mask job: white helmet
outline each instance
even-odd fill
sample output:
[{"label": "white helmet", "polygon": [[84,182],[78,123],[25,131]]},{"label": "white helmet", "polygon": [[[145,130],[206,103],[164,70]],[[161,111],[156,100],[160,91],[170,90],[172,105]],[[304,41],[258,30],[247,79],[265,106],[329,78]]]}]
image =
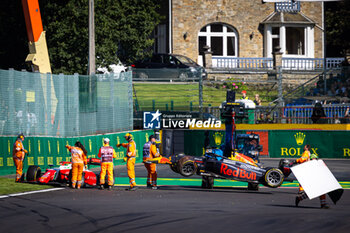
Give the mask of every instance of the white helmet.
[{"label": "white helmet", "polygon": [[109,143],[110,141],[110,139],[108,138],[104,138],[104,143]]}]

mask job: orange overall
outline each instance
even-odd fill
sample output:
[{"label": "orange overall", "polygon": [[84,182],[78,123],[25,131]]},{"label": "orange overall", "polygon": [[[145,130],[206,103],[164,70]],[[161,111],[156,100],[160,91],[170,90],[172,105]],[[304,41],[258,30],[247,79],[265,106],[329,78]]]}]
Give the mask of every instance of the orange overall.
[{"label": "orange overall", "polygon": [[108,175],[108,185],[111,186],[114,184],[113,169],[113,158],[116,158],[117,155],[113,147],[109,146],[109,144],[104,144],[104,146],[99,149],[98,157],[102,158],[101,159],[101,164],[100,181],[100,185],[104,185],[105,183],[105,181],[106,171]]},{"label": "orange overall", "polygon": [[127,155],[127,170],[130,184],[130,188],[136,186],[135,177],[135,169],[134,171],[136,156],[136,145],[134,141],[132,139],[131,141],[127,143],[123,143],[120,145],[126,148],[127,148],[126,157]]},{"label": "orange overall", "polygon": [[[306,162],[310,160],[310,151],[304,151],[302,155],[299,159],[296,160],[296,163],[300,164]],[[306,192],[305,194],[304,190],[300,184],[299,186],[299,190],[298,195],[299,193],[298,198],[301,200],[299,201],[306,199],[307,197]],[[321,204],[321,206],[326,204],[326,195],[324,194],[319,197]]]},{"label": "orange overall", "polygon": [[72,187],[75,188],[77,183],[77,188],[80,188],[82,183],[82,177],[84,166],[85,165],[87,164],[87,160],[86,156],[81,148],[77,147],[74,147],[67,145],[67,149],[71,152],[72,170]]},{"label": "orange overall", "polygon": [[16,168],[16,181],[20,181],[21,179],[22,174],[23,170],[23,161],[25,157],[25,153],[27,153],[23,146],[22,140],[18,138],[14,144],[13,149],[13,158]]},{"label": "orange overall", "polygon": [[[296,163],[300,164],[310,160],[310,151],[304,151],[301,157],[296,160]],[[304,190],[300,184],[299,187],[299,193],[303,192]]]},{"label": "orange overall", "polygon": [[147,160],[155,158],[160,156],[155,145],[151,143],[153,142],[149,141],[148,142],[144,144],[143,151],[143,161],[146,168],[148,172],[147,181],[147,185],[150,186],[156,186],[157,184],[157,179],[156,164],[152,163],[147,163]]}]

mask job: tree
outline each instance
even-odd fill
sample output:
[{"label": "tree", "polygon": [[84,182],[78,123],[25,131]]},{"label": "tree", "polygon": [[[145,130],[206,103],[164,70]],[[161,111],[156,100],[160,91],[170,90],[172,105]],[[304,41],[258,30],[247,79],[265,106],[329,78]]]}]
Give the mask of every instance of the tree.
[{"label": "tree", "polygon": [[[150,35],[160,20],[160,15],[156,12],[159,7],[158,1],[146,0],[95,0],[95,17],[96,65],[104,67],[118,62],[118,58],[124,62],[131,62],[137,59],[143,58],[151,53],[150,48],[154,41],[150,37]],[[40,0],[40,5],[48,46],[53,73],[75,73],[86,74],[88,61],[88,0]]]},{"label": "tree", "polygon": [[346,0],[345,1],[335,2],[331,2],[325,3],[325,11],[326,27],[326,31],[327,57],[335,57],[344,56],[346,50],[350,50],[350,1]]},{"label": "tree", "polygon": [[[157,12],[160,0],[95,0],[95,7],[96,59],[97,67],[100,66],[104,67],[118,62],[118,58],[127,63],[140,59],[150,54],[153,41],[150,37],[151,33],[160,20],[160,16]],[[39,0],[41,15],[46,36],[52,70],[53,73],[60,73],[71,74],[75,73],[86,74],[88,61],[88,0]],[[25,59],[29,52],[26,31],[25,21],[23,13],[21,1],[17,0],[1,0],[0,23],[1,38],[0,51],[0,69],[14,68],[18,70],[30,67],[25,64]]]},{"label": "tree", "polygon": [[0,30],[1,34],[0,53],[0,69],[4,69],[13,68],[19,70],[26,68],[25,61],[26,57],[28,53],[28,40],[26,31],[26,27],[23,13],[21,1],[5,0],[0,0]]}]

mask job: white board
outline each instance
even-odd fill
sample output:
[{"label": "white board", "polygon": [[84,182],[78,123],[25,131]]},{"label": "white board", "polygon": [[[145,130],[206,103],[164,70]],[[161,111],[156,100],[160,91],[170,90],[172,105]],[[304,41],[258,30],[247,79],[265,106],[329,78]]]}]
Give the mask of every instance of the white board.
[{"label": "white board", "polygon": [[305,162],[299,165],[293,166],[291,169],[296,178],[303,188],[310,199],[321,196],[321,195],[326,194],[334,190],[342,189],[339,183],[331,172],[326,165],[323,160],[313,160],[311,161]]}]

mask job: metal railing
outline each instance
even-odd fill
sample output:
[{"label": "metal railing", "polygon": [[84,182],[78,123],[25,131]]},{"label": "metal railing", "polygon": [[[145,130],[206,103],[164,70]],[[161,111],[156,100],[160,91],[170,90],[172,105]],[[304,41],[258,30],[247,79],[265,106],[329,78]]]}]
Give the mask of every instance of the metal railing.
[{"label": "metal railing", "polygon": [[266,57],[258,58],[242,58],[238,57],[234,58],[222,57],[212,57],[212,64],[213,68],[218,68],[239,69],[273,69],[273,59],[271,58],[264,58]]},{"label": "metal railing", "polygon": [[[314,105],[304,105],[302,106],[273,107],[269,106],[256,106],[254,113],[254,123],[282,123],[305,124],[313,124],[311,117],[314,110]],[[332,104],[328,105],[323,105],[323,109],[326,117],[322,117],[318,123],[325,123],[329,124],[340,123],[350,123],[350,117],[345,116],[346,111],[350,108],[349,104]],[[204,111],[214,116],[218,119],[220,119],[220,111],[219,107],[205,107]],[[261,114],[264,114],[264,119],[261,119]],[[269,115],[269,119],[265,119],[267,115]]]},{"label": "metal railing", "polygon": [[[255,112],[255,123],[259,120],[261,113],[265,114],[269,114],[271,118],[270,120],[275,123],[282,123],[305,124],[310,124],[314,123],[311,118],[312,114],[314,110],[314,105],[302,105],[300,106],[274,107],[257,106]],[[344,105],[346,104],[331,104],[327,105],[323,105],[323,109],[326,117],[322,117],[317,123],[326,123],[330,124],[337,123],[345,123],[349,122],[350,118],[345,116],[345,112],[350,108],[350,104]]]},{"label": "metal railing", "polygon": [[282,58],[282,69],[287,70],[322,70],[324,67],[324,62],[326,62],[326,67],[328,69],[340,68],[340,64],[344,61],[344,58],[326,58],[326,61],[324,59],[320,58]]},{"label": "metal railing", "polygon": [[[212,68],[225,69],[273,69],[273,58],[245,58],[237,57],[233,58],[227,57],[212,57]],[[326,69],[333,69],[340,68],[341,63],[344,61],[344,58],[328,58],[324,59],[320,58],[282,58],[282,70],[320,70],[324,69],[324,64],[326,61]]]},{"label": "metal railing", "polygon": [[278,12],[299,12],[300,10],[300,2],[298,1],[285,0],[284,2],[279,2],[275,3],[275,11]]}]

